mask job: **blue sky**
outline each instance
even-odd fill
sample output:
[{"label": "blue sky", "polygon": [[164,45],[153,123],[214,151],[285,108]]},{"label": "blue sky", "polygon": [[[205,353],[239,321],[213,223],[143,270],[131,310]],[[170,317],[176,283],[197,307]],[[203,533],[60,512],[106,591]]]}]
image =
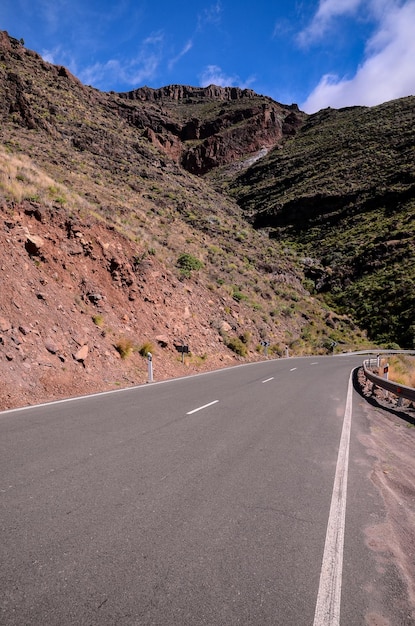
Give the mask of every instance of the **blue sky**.
[{"label": "blue sky", "polygon": [[19,39],[23,37],[26,47],[35,50],[49,62],[66,66],[84,83],[105,91],[129,91],[144,85],[156,88],[169,84],[238,86],[251,89],[285,104],[297,103],[302,109],[310,113],[329,106],[336,108],[355,105],[373,105],[400,97],[415,94],[415,0],[204,0],[175,0],[0,0],[0,29]]}]

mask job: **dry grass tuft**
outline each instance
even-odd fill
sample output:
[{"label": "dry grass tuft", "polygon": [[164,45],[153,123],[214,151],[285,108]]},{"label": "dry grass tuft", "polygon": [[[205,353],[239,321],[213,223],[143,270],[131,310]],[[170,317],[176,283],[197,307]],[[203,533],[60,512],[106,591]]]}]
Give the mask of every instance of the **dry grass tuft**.
[{"label": "dry grass tuft", "polygon": [[121,337],[117,342],[115,345],[115,348],[120,355],[122,359],[125,359],[129,357],[132,353],[134,349],[134,345],[132,341],[128,338],[124,337]]},{"label": "dry grass tuft", "polygon": [[388,358],[389,366],[389,370],[388,375],[389,379],[402,385],[415,388],[415,357],[404,355],[396,355]]}]

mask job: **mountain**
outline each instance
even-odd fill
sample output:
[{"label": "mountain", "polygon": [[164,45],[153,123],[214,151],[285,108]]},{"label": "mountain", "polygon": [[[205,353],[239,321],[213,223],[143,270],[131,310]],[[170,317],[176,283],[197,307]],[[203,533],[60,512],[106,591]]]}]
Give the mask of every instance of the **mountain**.
[{"label": "mountain", "polygon": [[352,316],[368,333],[373,340],[382,343],[395,342],[405,348],[415,348],[415,97],[411,96],[370,108],[355,107],[338,110],[327,109],[309,117],[294,136],[237,177],[231,184],[232,192],[246,217],[257,229],[266,231],[270,237],[284,242],[300,255],[307,258],[305,272],[310,282],[310,291],[323,295],[328,304]]},{"label": "mountain", "polygon": [[[271,356],[290,354],[324,354],[368,345],[366,334],[345,311],[335,312],[310,281],[315,271],[326,284],[329,272],[317,255],[310,259],[291,238],[269,237],[267,228],[256,220],[259,205],[246,207],[241,189],[241,174],[252,175],[303,138],[316,119],[303,113],[294,105],[282,105],[248,90],[215,87],[199,88],[175,85],[156,90],[146,87],[124,94],[104,93],[83,84],[64,67],[51,65],[6,32],[0,33],[0,208],[1,227],[0,270],[2,294],[0,301],[0,408],[140,383],[147,381],[147,351],[152,352],[155,380],[263,358],[265,350]],[[189,346],[189,354],[180,353],[181,345]]]}]

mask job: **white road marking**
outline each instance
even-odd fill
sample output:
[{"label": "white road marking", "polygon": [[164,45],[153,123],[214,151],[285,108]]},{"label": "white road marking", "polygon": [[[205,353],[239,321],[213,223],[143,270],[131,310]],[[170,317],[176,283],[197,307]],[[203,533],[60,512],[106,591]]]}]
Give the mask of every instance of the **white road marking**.
[{"label": "white road marking", "polygon": [[262,381],[262,383],[265,383],[270,381],[274,379],[274,377],[271,377],[267,379]]},{"label": "white road marking", "polygon": [[298,368],[295,367],[293,368],[291,368],[290,371],[294,371]]},{"label": "white road marking", "polygon": [[343,557],[345,522],[347,494],[347,485],[349,452],[352,410],[352,370],[349,380],[345,411],[333,489],[322,564],[321,573],[313,626],[340,626],[340,615]]},{"label": "white road marking", "polygon": [[220,401],[216,400],[207,404],[192,410],[186,413],[188,415],[190,415],[204,409],[213,405],[219,402]]},{"label": "white road marking", "polygon": [[318,364],[318,362],[313,362],[309,365],[314,365]]}]

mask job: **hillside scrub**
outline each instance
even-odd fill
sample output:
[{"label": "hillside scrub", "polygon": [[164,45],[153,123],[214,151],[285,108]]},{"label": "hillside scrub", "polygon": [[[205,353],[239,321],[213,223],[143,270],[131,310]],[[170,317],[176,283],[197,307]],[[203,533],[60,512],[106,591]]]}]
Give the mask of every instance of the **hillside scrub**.
[{"label": "hillside scrub", "polygon": [[284,144],[283,149],[275,150],[231,181],[230,189],[245,214],[257,229],[266,229],[267,234],[288,246],[304,264],[304,272],[311,292],[322,295],[327,303],[338,311],[351,315],[360,326],[366,329],[371,339],[385,346],[394,343],[410,349],[415,347],[414,313],[415,309],[415,176],[415,128],[413,122],[415,97],[408,97],[371,108],[353,107],[337,111],[329,109],[310,116],[295,136]]},{"label": "hillside scrub", "polygon": [[396,355],[386,358],[381,359],[381,369],[387,362],[389,366],[388,379],[405,386],[415,388],[415,357],[406,355]]}]

